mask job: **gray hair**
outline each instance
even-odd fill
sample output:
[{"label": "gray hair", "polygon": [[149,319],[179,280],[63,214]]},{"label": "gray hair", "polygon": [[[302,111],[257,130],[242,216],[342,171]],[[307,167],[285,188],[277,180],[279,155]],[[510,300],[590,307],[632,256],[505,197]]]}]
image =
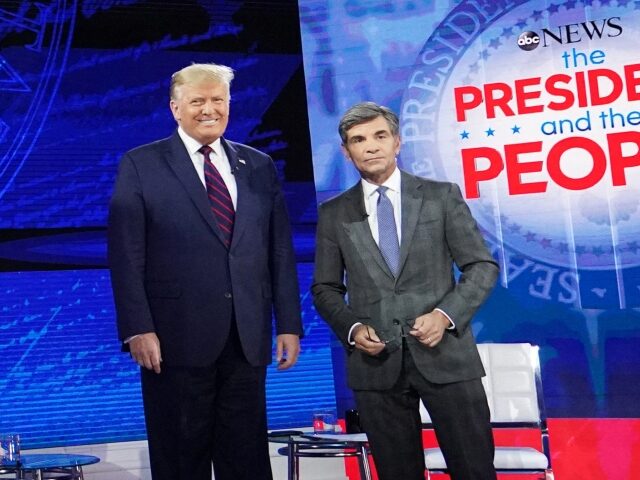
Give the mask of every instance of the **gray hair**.
[{"label": "gray hair", "polygon": [[388,107],[379,105],[373,102],[363,102],[354,105],[345,112],[340,121],[338,129],[343,145],[346,145],[348,139],[347,134],[348,130],[354,126],[374,119],[381,116],[386,120],[392,135],[397,136],[399,133],[399,120],[397,115]]},{"label": "gray hair", "polygon": [[203,64],[194,63],[174,73],[171,78],[170,91],[170,97],[173,101],[177,99],[177,89],[181,86],[187,84],[196,84],[209,81],[226,85],[228,91],[230,91],[230,86],[234,76],[234,72],[230,67],[213,63]]}]

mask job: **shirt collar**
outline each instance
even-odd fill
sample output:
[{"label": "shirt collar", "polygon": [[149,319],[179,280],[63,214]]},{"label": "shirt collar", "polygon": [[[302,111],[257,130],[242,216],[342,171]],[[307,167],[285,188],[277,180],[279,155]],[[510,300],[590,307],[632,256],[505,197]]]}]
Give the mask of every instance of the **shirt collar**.
[{"label": "shirt collar", "polygon": [[[399,168],[396,166],[391,176],[381,185],[387,187],[391,191],[395,192],[399,194],[401,190],[401,177]],[[369,182],[364,179],[361,179],[361,182],[365,199],[369,198],[373,195],[377,193],[376,190],[380,186]]]},{"label": "shirt collar", "polygon": [[[199,142],[191,137],[179,126],[178,129],[178,134],[185,145],[190,155],[197,153],[202,146]],[[222,147],[220,138],[219,138],[209,145],[212,149],[219,158],[223,158],[221,153]]]}]

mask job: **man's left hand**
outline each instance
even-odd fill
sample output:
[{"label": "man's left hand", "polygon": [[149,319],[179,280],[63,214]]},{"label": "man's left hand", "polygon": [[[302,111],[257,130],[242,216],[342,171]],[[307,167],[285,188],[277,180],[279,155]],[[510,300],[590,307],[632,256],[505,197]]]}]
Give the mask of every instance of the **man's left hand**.
[{"label": "man's left hand", "polygon": [[418,339],[418,341],[424,345],[432,348],[439,344],[442,339],[446,329],[451,324],[448,318],[441,312],[437,310],[433,310],[432,312],[419,316],[415,321],[412,329],[409,333]]},{"label": "man's left hand", "polygon": [[300,340],[298,335],[292,334],[281,334],[276,336],[276,362],[278,363],[277,370],[285,370],[291,368],[297,361],[300,350]]}]

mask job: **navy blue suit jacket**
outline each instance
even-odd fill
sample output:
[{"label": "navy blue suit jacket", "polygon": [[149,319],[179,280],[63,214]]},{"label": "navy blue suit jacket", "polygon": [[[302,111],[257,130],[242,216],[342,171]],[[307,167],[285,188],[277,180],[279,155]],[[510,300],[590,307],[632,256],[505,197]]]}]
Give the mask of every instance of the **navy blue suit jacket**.
[{"label": "navy blue suit jacket", "polygon": [[155,332],[159,337],[163,364],[175,366],[205,366],[214,363],[225,344],[233,316],[247,360],[254,366],[267,365],[272,359],[272,310],[276,319],[276,333],[302,334],[297,276],[289,220],[282,192],[270,157],[250,147],[221,139],[237,183],[238,197],[232,244],[227,251],[209,205],[207,195],[184,145],[176,131],[171,137],[129,151],[122,158],[110,206],[108,236],[108,256],[116,308],[119,338],[123,340],[138,333]]}]

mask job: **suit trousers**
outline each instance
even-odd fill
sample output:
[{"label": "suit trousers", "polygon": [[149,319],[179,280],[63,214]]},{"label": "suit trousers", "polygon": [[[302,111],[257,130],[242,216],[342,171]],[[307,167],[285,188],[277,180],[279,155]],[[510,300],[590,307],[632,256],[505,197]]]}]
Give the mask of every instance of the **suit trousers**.
[{"label": "suit trousers", "polygon": [[244,356],[234,322],[226,346],[214,365],[207,367],[183,367],[163,365],[161,374],[142,368],[142,388],[152,476],[153,480],[211,480],[212,462],[216,480],[272,480],[272,475],[268,448],[265,389],[266,367],[255,367],[250,365]]},{"label": "suit trousers", "polygon": [[425,466],[422,439],[422,426],[419,411],[419,400],[423,401],[431,416],[437,438],[447,464],[452,480],[496,480],[496,474],[493,466],[494,446],[487,398],[480,379],[444,384],[436,384],[428,381],[417,369],[410,353],[403,341],[403,363],[400,377],[392,389],[380,391],[362,390],[354,392],[363,428],[367,434],[378,474],[380,480],[424,480]]}]

